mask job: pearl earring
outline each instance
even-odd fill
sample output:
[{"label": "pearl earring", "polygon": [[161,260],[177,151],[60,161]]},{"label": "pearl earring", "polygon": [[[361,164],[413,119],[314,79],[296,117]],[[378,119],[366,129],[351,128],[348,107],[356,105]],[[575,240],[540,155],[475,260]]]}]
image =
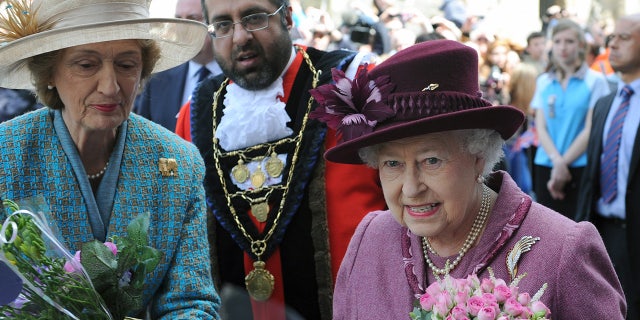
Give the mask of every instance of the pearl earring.
[{"label": "pearl earring", "polygon": [[478,174],[477,178],[476,180],[478,184],[483,184],[485,181],[485,179],[483,175],[482,174]]},{"label": "pearl earring", "polygon": [[47,88],[49,90],[51,90],[55,87],[52,85],[48,85]]}]

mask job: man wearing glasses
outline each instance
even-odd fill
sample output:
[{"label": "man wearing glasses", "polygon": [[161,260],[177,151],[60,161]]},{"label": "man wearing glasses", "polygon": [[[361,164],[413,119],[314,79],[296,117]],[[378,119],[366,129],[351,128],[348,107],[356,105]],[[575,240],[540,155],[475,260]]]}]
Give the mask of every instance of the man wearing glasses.
[{"label": "man wearing glasses", "polygon": [[182,136],[193,141],[201,152],[207,167],[205,182],[209,207],[213,214],[209,228],[214,276],[221,288],[225,315],[231,319],[331,319],[333,281],[352,235],[360,219],[369,211],[384,208],[383,196],[374,171],[364,167],[326,163],[322,156],[325,149],[336,144],[336,135],[323,124],[306,117],[317,106],[308,91],[331,80],[331,69],[336,67],[352,77],[358,68],[368,62],[367,56],[348,51],[325,52],[309,47],[293,45],[289,32],[292,27],[292,8],[287,0],[207,0],[209,31],[213,41],[215,58],[224,74],[206,79],[195,89],[190,108],[183,108],[179,122],[192,127],[182,131]]}]

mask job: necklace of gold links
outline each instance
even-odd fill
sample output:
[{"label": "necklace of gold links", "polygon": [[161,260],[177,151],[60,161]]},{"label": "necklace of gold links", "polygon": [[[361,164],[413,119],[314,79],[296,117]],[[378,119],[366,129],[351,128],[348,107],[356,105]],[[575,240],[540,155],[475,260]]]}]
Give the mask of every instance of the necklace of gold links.
[{"label": "necklace of gold links", "polygon": [[[268,240],[270,239],[278,225],[283,209],[287,192],[293,177],[293,172],[298,159],[298,155],[301,145],[302,138],[314,100],[310,97],[307,104],[307,109],[298,134],[295,138],[286,138],[272,144],[263,144],[254,146],[240,151],[222,152],[218,146],[217,139],[215,139],[216,127],[216,113],[219,96],[230,80],[227,78],[214,95],[213,110],[213,134],[214,138],[213,145],[214,156],[216,161],[214,161],[216,169],[220,178],[221,185],[226,198],[227,204],[237,226],[247,240],[251,242],[251,249],[253,254],[260,260],[266,249]],[[238,156],[245,158],[244,153],[260,149],[269,146],[268,150],[272,150],[275,144],[280,144],[295,141],[295,147],[286,183],[282,186],[269,186],[258,188],[254,190],[240,191],[229,195],[229,193],[219,159],[223,157]],[[265,188],[279,189],[283,190],[283,195],[278,210],[271,227],[267,232],[262,239],[254,239],[246,230],[240,221],[237,213],[232,204],[232,198],[238,197],[242,198],[246,201],[259,193],[263,192]],[[315,88],[318,84],[320,72],[316,70],[307,53],[301,48],[296,49],[302,53],[304,59],[313,74],[312,88]]]},{"label": "necklace of gold links", "polygon": [[445,275],[450,273],[458,264],[462,258],[474,243],[484,226],[489,213],[490,201],[489,188],[483,184],[482,200],[479,212],[475,219],[471,229],[462,247],[459,251],[457,256],[451,264],[448,259],[444,268],[440,268],[436,267],[429,257],[428,251],[434,254],[436,254],[432,248],[427,237],[422,237],[422,242],[424,257],[426,262],[436,278],[440,275]]}]

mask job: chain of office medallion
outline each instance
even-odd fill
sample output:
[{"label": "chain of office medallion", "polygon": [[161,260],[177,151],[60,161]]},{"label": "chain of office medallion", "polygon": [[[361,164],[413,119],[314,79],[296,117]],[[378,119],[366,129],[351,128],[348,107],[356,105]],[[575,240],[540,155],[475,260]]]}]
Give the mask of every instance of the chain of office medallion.
[{"label": "chain of office medallion", "polygon": [[[241,191],[230,195],[227,188],[225,178],[218,159],[222,157],[237,156],[244,157],[244,153],[258,150],[269,144],[260,144],[246,149],[223,153],[218,147],[217,140],[215,137],[217,124],[216,119],[217,102],[223,89],[228,85],[230,79],[226,78],[214,95],[213,106],[213,148],[215,160],[215,164],[230,212],[233,216],[235,222],[245,238],[251,242],[251,250],[257,256],[259,261],[266,248],[266,244],[273,234],[277,226],[283,210],[287,192],[293,177],[293,172],[298,159],[298,155],[301,145],[302,137],[304,133],[313,102],[313,97],[309,97],[306,110],[299,133],[295,138],[287,138],[271,144],[270,148],[275,148],[275,146],[286,143],[295,142],[296,144],[289,171],[287,181],[284,186],[275,186],[269,188],[278,188],[284,190],[277,213],[272,226],[262,240],[253,239],[248,233],[240,221],[237,213],[232,204],[232,198],[239,196],[246,200],[247,194],[262,191],[261,188],[255,191]],[[297,50],[302,54],[305,61],[313,74],[312,88],[316,87],[319,80],[320,71],[316,70],[308,54],[302,49],[297,47]]]}]

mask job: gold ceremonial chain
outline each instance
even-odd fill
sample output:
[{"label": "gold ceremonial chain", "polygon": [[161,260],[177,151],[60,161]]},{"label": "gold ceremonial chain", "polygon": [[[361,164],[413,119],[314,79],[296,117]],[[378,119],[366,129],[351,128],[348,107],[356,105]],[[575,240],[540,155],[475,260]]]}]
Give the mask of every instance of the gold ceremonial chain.
[{"label": "gold ceremonial chain", "polygon": [[[299,133],[294,138],[285,138],[272,143],[261,144],[244,149],[227,152],[221,152],[215,137],[216,131],[216,117],[217,103],[223,90],[229,83],[228,77],[214,94],[213,109],[213,143],[214,161],[227,202],[227,204],[236,224],[244,236],[251,244],[251,251],[258,259],[253,263],[254,268],[245,278],[245,285],[250,296],[257,301],[267,301],[274,290],[274,278],[265,267],[265,262],[261,259],[267,247],[267,243],[275,231],[283,211],[287,192],[293,177],[293,172],[297,161],[303,135],[313,103],[313,97],[309,98],[306,110]],[[239,156],[239,162],[235,167],[236,173],[232,172],[235,179],[237,174],[242,179],[246,174],[247,178],[252,177],[252,185],[256,185],[262,177],[256,176],[256,183],[254,184],[253,175],[258,171],[262,172],[260,167],[253,173],[249,173],[244,163],[249,158],[244,154],[268,147],[267,156],[274,157],[275,147],[288,143],[296,143],[286,183],[282,186],[263,186],[261,182],[254,190],[242,190],[235,193],[229,194],[219,159],[223,157]],[[257,210],[260,214],[264,214],[265,221],[269,211],[268,198],[274,189],[283,190],[282,198],[272,225],[262,239],[254,239],[246,230],[240,221],[237,213],[232,203],[232,198],[242,198],[250,204],[252,211]],[[316,70],[309,56],[303,49],[296,47],[303,57],[313,74],[312,89],[318,85],[320,71]],[[269,175],[277,173],[278,163],[274,162],[271,169],[267,168]],[[258,197],[266,188],[270,189],[263,196]],[[265,157],[257,157],[263,159]]]},{"label": "gold ceremonial chain", "polygon": [[429,251],[434,254],[437,254],[432,248],[426,236],[422,238],[423,252],[425,260],[436,278],[439,278],[439,275],[445,275],[450,273],[457,265],[476,240],[484,226],[489,213],[490,201],[489,188],[483,184],[483,190],[481,206],[470,231],[465,241],[456,258],[451,264],[448,259],[444,268],[437,268],[433,263],[429,257],[428,252]]}]

